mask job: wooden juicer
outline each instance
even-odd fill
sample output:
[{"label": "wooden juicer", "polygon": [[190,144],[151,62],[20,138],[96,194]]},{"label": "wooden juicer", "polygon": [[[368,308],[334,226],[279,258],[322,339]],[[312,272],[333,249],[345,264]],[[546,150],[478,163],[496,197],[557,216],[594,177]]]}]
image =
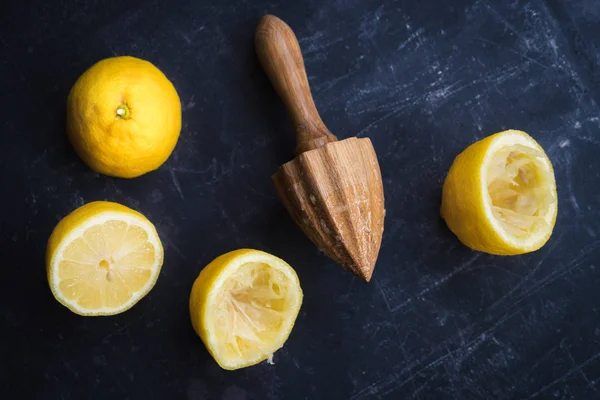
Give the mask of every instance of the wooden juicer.
[{"label": "wooden juicer", "polygon": [[332,259],[366,281],[370,281],[381,244],[385,211],[382,182],[378,159],[369,138],[350,138],[340,141],[325,126],[314,104],[306,74],[300,47],[292,30],[285,22],[272,15],[266,15],[260,21],[256,30],[255,43],[257,55],[272,84],[285,104],[294,124],[297,143],[296,158],[280,167],[272,177],[279,197],[295,222],[321,251]]}]

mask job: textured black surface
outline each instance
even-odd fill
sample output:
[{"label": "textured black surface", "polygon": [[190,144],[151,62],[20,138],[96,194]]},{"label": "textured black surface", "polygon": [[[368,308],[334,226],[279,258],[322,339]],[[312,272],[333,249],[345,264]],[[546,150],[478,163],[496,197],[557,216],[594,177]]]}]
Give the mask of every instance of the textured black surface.
[{"label": "textured black surface", "polygon": [[[537,398],[580,399],[600,398],[600,249],[600,133],[600,4],[595,0],[561,1],[407,1],[220,2],[196,1],[40,2],[1,2],[0,19],[1,210],[0,241],[0,379],[3,398],[36,399],[404,399],[530,399]],[[280,16],[294,28],[301,44],[316,103],[330,129],[339,137],[370,136],[379,155],[385,186],[387,215],[383,245],[373,280],[368,286],[323,257],[295,227],[276,198],[269,176],[293,155],[293,135],[285,111],[259,67],[253,48],[253,30],[260,16],[268,12]],[[536,254],[506,258],[475,253],[462,246],[438,217],[442,182],[454,156],[474,141],[506,128],[522,129],[533,135],[547,151],[555,167],[559,196],[559,215],[552,239]],[[91,64],[105,57],[128,54],[150,60],[165,72],[179,92],[184,110],[182,136],[170,160],[157,171],[132,181],[96,175],[78,160],[64,135],[65,96],[77,77]],[[84,202],[103,199],[116,201],[139,210],[155,223],[165,246],[165,264],[155,289],[129,312],[110,318],[81,318],[55,302],[45,279],[44,256],[47,237],[59,219]],[[191,329],[188,314],[188,293],[198,272],[218,254],[240,247],[260,248],[282,257],[297,269],[306,297],[294,331],[272,366],[264,364],[232,373],[220,370]]]}]

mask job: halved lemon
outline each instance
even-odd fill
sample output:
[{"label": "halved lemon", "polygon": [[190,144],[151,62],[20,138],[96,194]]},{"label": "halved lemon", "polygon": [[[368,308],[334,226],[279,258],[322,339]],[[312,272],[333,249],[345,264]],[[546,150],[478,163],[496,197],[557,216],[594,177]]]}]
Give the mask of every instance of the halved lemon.
[{"label": "halved lemon", "polygon": [[163,263],[163,248],[155,228],[151,222],[141,214],[127,207],[112,202],[91,202],[77,209],[60,221],[52,233],[48,242],[46,263],[48,280],[52,293],[58,301],[75,313],[82,315],[114,315],[129,309],[151,290],[157,279]]},{"label": "halved lemon", "polygon": [[270,254],[258,250],[242,249],[227,253],[217,258],[201,271],[192,288],[190,299],[190,311],[193,328],[200,337],[213,357],[222,368],[232,370],[253,365],[268,359],[283,346],[291,331],[299,311],[303,296],[297,275],[291,266],[282,260]]},{"label": "halved lemon", "polygon": [[441,213],[451,231],[455,233],[462,243],[473,249],[497,255],[510,255],[521,254],[537,250],[545,244],[551,235],[557,215],[557,196],[555,179],[552,164],[541,146],[528,134],[515,130],[508,130],[490,136],[471,145],[456,158],[444,183],[443,189]]}]

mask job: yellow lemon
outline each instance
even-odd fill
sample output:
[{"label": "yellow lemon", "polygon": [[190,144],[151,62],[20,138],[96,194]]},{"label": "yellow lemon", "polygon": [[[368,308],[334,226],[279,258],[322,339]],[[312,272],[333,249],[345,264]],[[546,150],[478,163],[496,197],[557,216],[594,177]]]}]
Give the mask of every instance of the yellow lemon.
[{"label": "yellow lemon", "polygon": [[303,296],[297,275],[290,265],[273,255],[258,250],[242,249],[227,253],[217,258],[201,271],[192,288],[190,299],[190,310],[192,325],[212,356],[223,369],[232,370],[253,365],[270,358],[274,352],[283,346],[291,331],[299,311]]},{"label": "yellow lemon", "polygon": [[68,95],[66,127],[68,135],[77,153],[90,168],[97,172],[112,176],[127,178],[136,177],[156,169],[165,162],[175,147],[181,128],[181,107],[179,97],[173,85],[159,69],[149,62],[135,58],[126,56],[105,59],[90,67],[76,82]]},{"label": "yellow lemon", "polygon": [[58,301],[75,313],[82,315],[114,315],[129,309],[150,291],[156,282],[163,263],[163,247],[153,224],[140,213],[119,204],[108,202],[91,202],[77,209],[60,221],[52,233],[48,242],[46,262],[47,276],[52,293]]},{"label": "yellow lemon", "polygon": [[451,231],[455,233],[462,243],[473,249],[492,254],[503,255],[521,254],[537,250],[545,244],[551,235],[557,215],[557,196],[554,172],[550,161],[541,146],[529,135],[520,131],[508,130],[490,136],[473,144],[456,157],[443,186],[441,214]]}]

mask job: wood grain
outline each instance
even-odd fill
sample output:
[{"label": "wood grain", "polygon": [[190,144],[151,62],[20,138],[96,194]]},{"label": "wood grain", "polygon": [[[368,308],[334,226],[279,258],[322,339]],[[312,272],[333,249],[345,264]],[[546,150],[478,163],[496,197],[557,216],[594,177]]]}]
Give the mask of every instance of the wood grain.
[{"label": "wood grain", "polygon": [[299,45],[291,28],[277,17],[267,15],[262,18],[258,25],[256,35],[256,51],[263,67],[276,90],[284,102],[295,126],[298,157],[283,165],[273,177],[278,195],[295,222],[312,241],[328,256],[367,282],[371,279],[381,244],[385,214],[382,181],[377,156],[369,138],[352,138],[340,141],[330,133],[319,115],[312,98]]},{"label": "wood grain", "polygon": [[317,110],[312,97],[299,44],[293,31],[283,20],[271,15],[265,15],[260,21],[256,29],[255,42],[256,51],[262,66],[274,87],[283,101],[294,124],[297,145],[296,150],[297,155],[307,151],[321,147],[328,143],[337,141],[336,137],[330,132],[323,122]]},{"label": "wood grain", "polygon": [[370,281],[378,255],[383,234],[384,214],[384,197],[379,165],[370,138],[350,138],[345,140],[329,144],[317,150],[306,152],[280,167],[273,179],[278,195],[295,222],[319,249],[335,261],[366,281]]}]

